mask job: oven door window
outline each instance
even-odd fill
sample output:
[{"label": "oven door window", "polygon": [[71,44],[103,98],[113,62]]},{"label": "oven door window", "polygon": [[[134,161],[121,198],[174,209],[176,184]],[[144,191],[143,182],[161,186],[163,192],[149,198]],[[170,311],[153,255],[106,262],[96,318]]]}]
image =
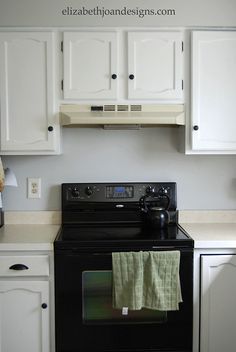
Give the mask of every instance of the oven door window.
[{"label": "oven door window", "polygon": [[164,323],[167,321],[167,312],[163,311],[144,309],[135,311],[127,310],[126,306],[122,310],[112,308],[112,271],[83,271],[82,276],[82,316],[84,324],[98,324],[141,323],[151,323],[155,322]]}]

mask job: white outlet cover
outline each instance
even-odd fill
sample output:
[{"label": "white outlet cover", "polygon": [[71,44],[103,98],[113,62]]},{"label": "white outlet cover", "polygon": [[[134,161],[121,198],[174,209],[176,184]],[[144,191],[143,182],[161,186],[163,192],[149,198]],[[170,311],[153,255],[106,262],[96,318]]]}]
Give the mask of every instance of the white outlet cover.
[{"label": "white outlet cover", "polygon": [[29,178],[27,179],[28,181],[28,198],[34,199],[38,199],[41,198],[41,178]]}]

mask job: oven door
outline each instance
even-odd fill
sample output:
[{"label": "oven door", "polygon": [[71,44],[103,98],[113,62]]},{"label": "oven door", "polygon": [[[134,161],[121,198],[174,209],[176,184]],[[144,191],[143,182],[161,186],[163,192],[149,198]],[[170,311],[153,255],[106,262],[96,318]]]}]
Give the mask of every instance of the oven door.
[{"label": "oven door", "polygon": [[139,311],[129,311],[125,308],[118,310],[112,308],[112,257],[110,252],[96,253],[88,253],[77,250],[56,250],[55,255],[56,321],[56,352],[95,352],[152,351],[178,351],[185,352],[192,351],[192,325],[193,275],[193,254],[192,249],[185,249],[181,251],[180,270],[180,278],[183,301],[180,305],[179,311],[162,312],[153,310],[143,309]]}]

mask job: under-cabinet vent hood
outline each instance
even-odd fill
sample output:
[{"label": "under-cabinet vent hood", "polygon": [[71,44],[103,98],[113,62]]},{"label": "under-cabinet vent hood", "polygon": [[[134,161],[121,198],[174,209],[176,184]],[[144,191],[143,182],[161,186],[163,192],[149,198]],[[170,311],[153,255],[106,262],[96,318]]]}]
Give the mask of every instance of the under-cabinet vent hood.
[{"label": "under-cabinet vent hood", "polygon": [[146,104],[142,105],[138,104],[129,105],[123,104],[118,105],[114,104],[100,105],[101,104],[91,105],[69,105],[63,104],[60,109],[60,117],[61,125],[66,126],[97,126],[101,125],[112,126],[130,126],[134,125],[139,126],[173,125],[185,125],[184,105],[180,104],[176,105],[172,104],[164,105],[154,105]]}]

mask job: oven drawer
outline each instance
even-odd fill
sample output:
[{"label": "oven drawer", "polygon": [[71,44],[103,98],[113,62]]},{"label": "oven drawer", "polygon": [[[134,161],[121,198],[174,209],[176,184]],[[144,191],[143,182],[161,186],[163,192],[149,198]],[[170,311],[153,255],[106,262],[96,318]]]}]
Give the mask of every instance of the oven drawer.
[{"label": "oven drawer", "polygon": [[0,256],[0,277],[18,277],[39,276],[49,276],[49,259],[48,255],[39,255],[35,256]]}]

